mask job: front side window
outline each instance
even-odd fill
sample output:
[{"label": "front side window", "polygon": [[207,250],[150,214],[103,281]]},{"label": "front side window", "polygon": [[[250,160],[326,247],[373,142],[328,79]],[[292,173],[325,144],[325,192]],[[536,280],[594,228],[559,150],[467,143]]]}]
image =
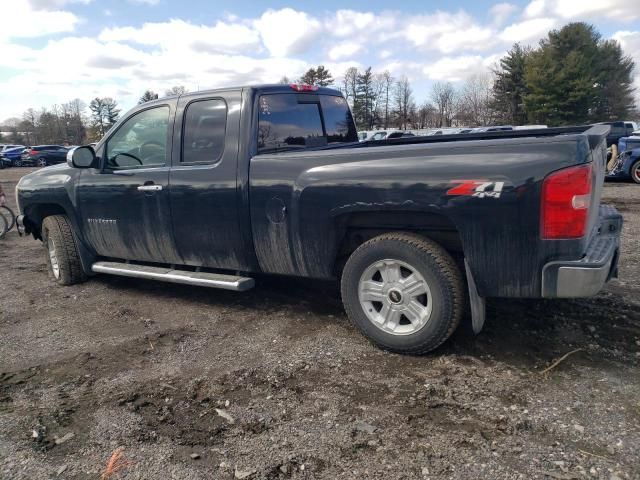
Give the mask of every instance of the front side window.
[{"label": "front side window", "polygon": [[205,163],[215,162],[221,158],[224,148],[227,110],[226,103],[220,99],[210,99],[212,100],[197,101],[189,104],[185,113],[182,156],[181,161],[185,163]]},{"label": "front side window", "polygon": [[108,141],[106,147],[106,167],[112,169],[119,169],[158,166],[164,166],[167,162],[167,143],[169,116],[170,111],[168,106],[162,106],[142,111],[129,118],[115,133]]}]

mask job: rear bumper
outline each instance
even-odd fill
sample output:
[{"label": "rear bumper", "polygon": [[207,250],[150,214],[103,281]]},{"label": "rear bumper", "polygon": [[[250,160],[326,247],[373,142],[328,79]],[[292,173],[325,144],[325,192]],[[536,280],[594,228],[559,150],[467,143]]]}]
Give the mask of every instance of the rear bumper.
[{"label": "rear bumper", "polygon": [[607,205],[601,205],[597,232],[590,241],[585,256],[579,260],[573,261],[556,261],[548,263],[543,267],[542,286],[542,296],[548,298],[572,298],[593,296],[600,291],[607,281],[617,276],[617,267],[619,251],[619,242],[622,225],[622,216],[615,208]]}]

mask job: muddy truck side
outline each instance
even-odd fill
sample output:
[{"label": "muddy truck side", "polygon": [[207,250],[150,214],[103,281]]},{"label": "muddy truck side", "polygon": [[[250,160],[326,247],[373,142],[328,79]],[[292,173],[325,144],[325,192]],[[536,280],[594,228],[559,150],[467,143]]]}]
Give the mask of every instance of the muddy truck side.
[{"label": "muddy truck side", "polygon": [[337,90],[297,85],[257,86],[193,93],[146,103],[129,111],[94,148],[82,146],[69,153],[67,164],[45,168],[24,177],[17,186],[21,229],[43,242],[52,277],[62,285],[74,284],[100,273],[243,291],[253,287],[256,274],[271,274],[339,280],[345,310],[356,327],[376,345],[395,352],[421,354],[439,347],[456,329],[468,304],[474,331],[482,329],[486,297],[552,298],[592,296],[616,274],[622,218],[614,208],[599,203],[604,179],[608,125],[423,137],[359,142],[349,106]]}]

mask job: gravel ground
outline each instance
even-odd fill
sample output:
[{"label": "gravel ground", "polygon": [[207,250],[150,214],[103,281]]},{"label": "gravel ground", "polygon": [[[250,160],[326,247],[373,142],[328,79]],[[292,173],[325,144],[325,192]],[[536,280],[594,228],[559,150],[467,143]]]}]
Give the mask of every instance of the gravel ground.
[{"label": "gravel ground", "polygon": [[[109,478],[127,479],[284,478],[475,479],[640,479],[640,277],[639,272],[640,186],[617,182],[605,185],[604,201],[615,204],[625,217],[620,278],[593,299],[555,301],[489,301],[487,326],[477,338],[461,331],[430,356],[410,357],[388,354],[373,347],[350,326],[340,305],[336,284],[262,277],[254,290],[244,294],[105,276],[71,287],[58,287],[48,278],[41,243],[12,232],[0,242],[0,479],[99,479],[115,449],[121,448],[124,467]],[[26,169],[0,170],[0,179],[13,206],[13,187]],[[547,374],[540,373],[564,354],[581,348]]]}]

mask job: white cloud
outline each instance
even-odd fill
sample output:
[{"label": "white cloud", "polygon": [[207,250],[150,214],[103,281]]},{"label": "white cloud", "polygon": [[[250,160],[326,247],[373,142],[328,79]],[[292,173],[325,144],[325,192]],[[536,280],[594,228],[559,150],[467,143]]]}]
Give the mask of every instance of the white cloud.
[{"label": "white cloud", "polygon": [[302,53],[306,52],[321,33],[321,25],[320,21],[304,12],[294,10],[290,8],[285,8],[280,10],[267,10],[258,20],[254,21],[254,26],[259,32],[264,44],[273,56],[280,57]]},{"label": "white cloud", "polygon": [[59,8],[71,3],[88,4],[94,0],[29,0],[30,5],[35,9],[44,10],[51,10]]},{"label": "white cloud", "polygon": [[130,0],[131,3],[143,4],[151,6],[154,6],[159,4],[160,0]]},{"label": "white cloud", "polygon": [[499,34],[499,38],[504,41],[512,43],[519,42],[528,42],[532,40],[537,40],[545,36],[547,32],[557,26],[557,20],[553,18],[535,18],[512,24],[507,27]]},{"label": "white cloud", "polygon": [[19,38],[40,37],[58,33],[71,32],[79,21],[78,17],[71,12],[56,10],[45,10],[37,9],[30,3],[26,0],[13,0],[10,8],[6,7],[2,8],[2,24],[0,30],[0,39]]},{"label": "white cloud", "polygon": [[493,32],[490,28],[478,26],[464,10],[456,13],[438,12],[432,15],[409,17],[403,34],[413,45],[422,49],[439,51],[443,53],[450,53],[462,50],[485,50],[492,45]]},{"label": "white cloud", "polygon": [[485,73],[499,60],[500,55],[492,55],[485,57],[478,55],[463,55],[465,56],[444,57],[431,64],[427,65],[423,68],[423,72],[426,77],[432,80],[457,82],[463,80],[471,75]]},{"label": "white cloud", "polygon": [[489,11],[489,14],[493,21],[492,22],[494,25],[499,26],[505,23],[518,9],[516,5],[509,3],[500,3],[493,5]]},{"label": "white cloud", "polygon": [[565,20],[574,19],[598,19],[603,17],[613,19],[624,22],[632,22],[640,18],[640,10],[633,5],[634,2],[627,0],[532,0],[527,6],[525,10],[525,16],[529,18],[535,18],[541,16],[547,16],[551,15],[560,17]]},{"label": "white cloud", "polygon": [[239,52],[259,47],[259,37],[257,31],[245,25],[237,23],[227,23],[219,21],[213,26],[196,25],[177,19],[173,19],[167,22],[145,23],[141,28],[131,27],[125,27],[107,28],[100,33],[99,39],[103,41],[131,42],[143,45],[156,46],[166,50],[188,46],[197,50],[225,52]]},{"label": "white cloud", "polygon": [[397,13],[387,12],[383,12],[377,15],[371,12],[361,12],[343,9],[336,12],[334,16],[330,16],[325,22],[325,28],[328,33],[340,37],[350,37],[363,34],[370,37],[380,32],[387,32],[396,28],[397,24]]},{"label": "white cloud", "polygon": [[363,50],[363,46],[361,44],[354,42],[348,41],[336,45],[328,51],[328,55],[331,60],[334,61],[347,58],[351,58]]}]

